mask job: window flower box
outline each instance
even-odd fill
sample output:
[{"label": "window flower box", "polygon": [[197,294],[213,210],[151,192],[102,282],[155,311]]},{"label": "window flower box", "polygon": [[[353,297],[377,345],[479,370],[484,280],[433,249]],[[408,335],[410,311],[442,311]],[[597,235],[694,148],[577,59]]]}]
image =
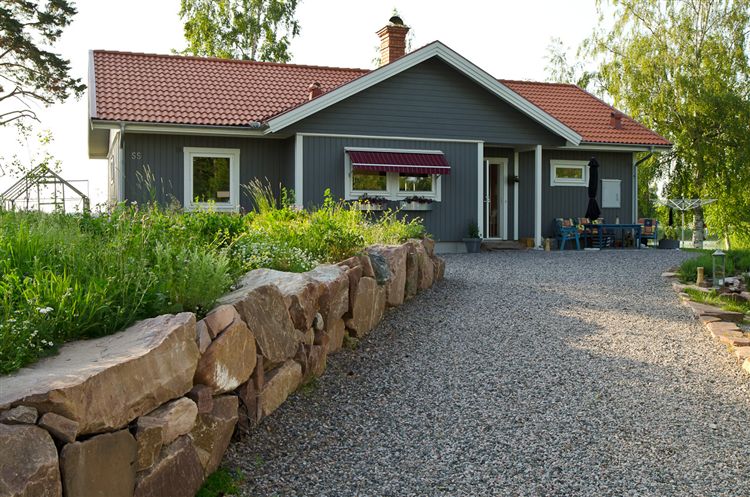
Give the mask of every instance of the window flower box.
[{"label": "window flower box", "polygon": [[410,211],[432,211],[433,199],[422,197],[416,197],[409,197],[404,199],[400,202],[400,206],[401,210]]},{"label": "window flower box", "polygon": [[386,210],[388,202],[387,198],[364,195],[362,195],[352,204],[354,209],[362,211],[374,212]]}]

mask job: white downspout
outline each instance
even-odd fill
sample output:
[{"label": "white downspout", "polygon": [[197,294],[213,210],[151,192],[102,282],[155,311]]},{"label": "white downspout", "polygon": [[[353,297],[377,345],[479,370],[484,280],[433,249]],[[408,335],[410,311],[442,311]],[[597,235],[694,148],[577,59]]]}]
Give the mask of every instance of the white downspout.
[{"label": "white downspout", "polygon": [[542,248],[542,145],[536,145],[535,150],[535,202],[534,215],[535,219],[534,228],[534,232],[535,248],[540,249]]}]

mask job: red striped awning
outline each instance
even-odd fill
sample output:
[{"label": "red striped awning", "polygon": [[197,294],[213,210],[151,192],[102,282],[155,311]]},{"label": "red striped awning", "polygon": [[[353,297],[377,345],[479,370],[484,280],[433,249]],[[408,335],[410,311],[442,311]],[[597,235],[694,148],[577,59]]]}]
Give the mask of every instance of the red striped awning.
[{"label": "red striped awning", "polygon": [[442,152],[396,152],[362,151],[348,150],[353,169],[388,172],[395,172],[417,174],[428,174],[449,175],[451,169]]}]

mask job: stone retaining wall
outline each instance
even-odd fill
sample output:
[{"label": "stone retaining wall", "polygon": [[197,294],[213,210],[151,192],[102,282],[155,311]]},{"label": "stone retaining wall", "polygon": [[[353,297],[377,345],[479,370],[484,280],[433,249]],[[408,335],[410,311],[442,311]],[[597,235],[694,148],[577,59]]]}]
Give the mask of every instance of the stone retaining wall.
[{"label": "stone retaining wall", "polygon": [[66,344],[57,354],[0,380],[0,496],[62,496],[155,497],[195,495],[207,475],[216,470],[235,430],[247,431],[275,410],[302,384],[324,373],[328,355],[340,350],[346,336],[362,338],[379,323],[387,306],[398,306],[443,277],[445,262],[434,254],[433,240],[412,240],[400,246],[370,246],[364,254],[333,265],[322,265],[306,273],[297,274],[261,269],[246,274],[232,293],[223,297],[216,308],[199,322],[193,313],[166,315],[142,321],[124,331],[103,338]]}]

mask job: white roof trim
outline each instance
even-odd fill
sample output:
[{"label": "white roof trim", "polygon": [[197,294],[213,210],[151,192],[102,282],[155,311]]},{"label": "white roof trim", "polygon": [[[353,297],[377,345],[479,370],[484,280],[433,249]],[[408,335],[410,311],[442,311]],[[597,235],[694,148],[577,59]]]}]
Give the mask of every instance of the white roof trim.
[{"label": "white roof trim", "polygon": [[578,145],[583,137],[552,116],[511,90],[483,70],[440,42],[436,41],[399,59],[298,107],[269,120],[267,133],[278,132],[284,128],[404,71],[432,57],[438,57],[529,117],[574,145]]}]

